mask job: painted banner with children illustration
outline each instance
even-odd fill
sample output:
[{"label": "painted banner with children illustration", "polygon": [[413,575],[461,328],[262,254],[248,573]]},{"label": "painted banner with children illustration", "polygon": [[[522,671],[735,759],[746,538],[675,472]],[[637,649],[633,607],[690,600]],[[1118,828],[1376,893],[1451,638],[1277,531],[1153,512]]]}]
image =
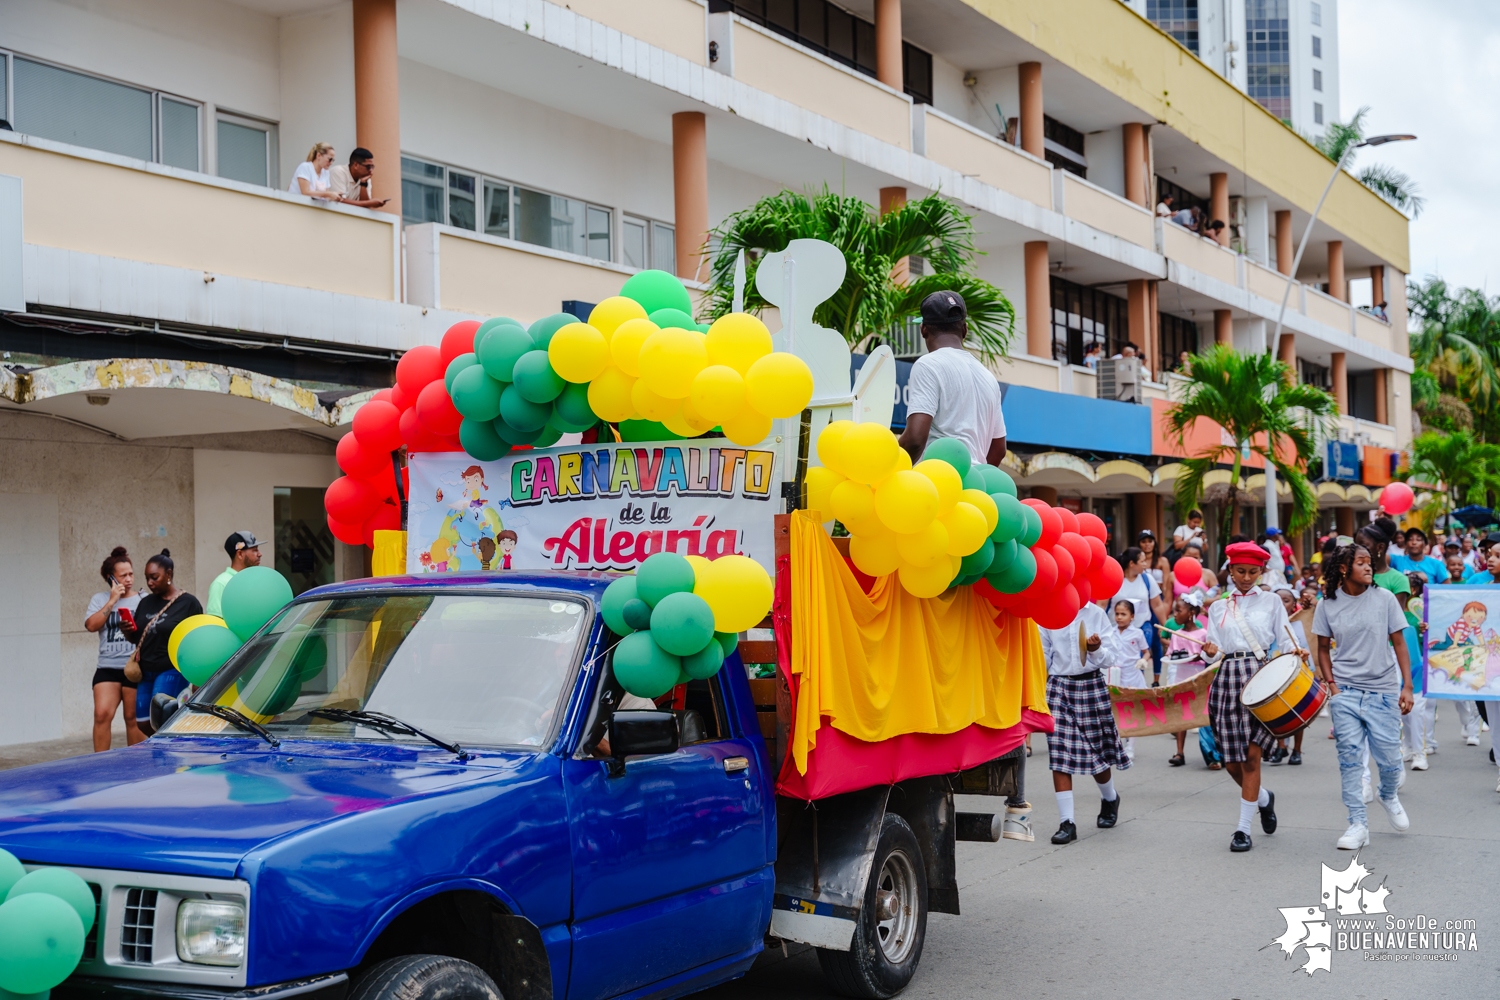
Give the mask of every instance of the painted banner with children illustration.
[{"label": "painted banner with children illustration", "polygon": [[1500,700],[1500,587],[1454,585],[1429,587],[1424,590],[1425,616],[1428,625],[1423,644],[1423,664],[1427,686],[1425,694],[1428,698],[1467,700]]},{"label": "painted banner with children illustration", "polygon": [[741,447],[719,438],[688,441],[614,444],[586,444],[513,452],[498,461],[479,461],[461,452],[420,453],[411,457],[407,566],[413,574],[490,570],[631,570],[653,553],[664,551],[715,558],[732,554],[749,556],[774,573],[773,517],[781,505],[773,451]]}]

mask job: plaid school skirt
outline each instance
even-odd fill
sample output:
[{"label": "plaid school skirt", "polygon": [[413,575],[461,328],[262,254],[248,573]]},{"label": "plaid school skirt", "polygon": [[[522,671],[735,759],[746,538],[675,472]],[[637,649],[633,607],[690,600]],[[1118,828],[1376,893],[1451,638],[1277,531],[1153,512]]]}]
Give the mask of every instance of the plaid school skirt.
[{"label": "plaid school skirt", "polygon": [[1249,745],[1259,745],[1265,755],[1276,747],[1276,739],[1264,725],[1250,713],[1240,700],[1245,684],[1260,666],[1260,662],[1251,652],[1226,654],[1209,689],[1209,717],[1224,761],[1228,763],[1243,762],[1247,759]]},{"label": "plaid school skirt", "polygon": [[1047,682],[1047,702],[1054,721],[1054,732],[1048,736],[1049,770],[1071,774],[1096,774],[1110,768],[1125,769],[1131,765],[1122,748],[1106,682],[1099,671],[1084,675],[1066,676],[1049,676]]}]

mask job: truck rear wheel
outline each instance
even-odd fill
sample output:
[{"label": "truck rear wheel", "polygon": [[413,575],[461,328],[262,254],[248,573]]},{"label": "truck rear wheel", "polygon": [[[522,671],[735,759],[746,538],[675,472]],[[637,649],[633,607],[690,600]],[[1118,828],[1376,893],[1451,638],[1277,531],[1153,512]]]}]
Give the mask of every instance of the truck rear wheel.
[{"label": "truck rear wheel", "polygon": [[879,1000],[897,995],[911,980],[920,960],[925,934],[928,890],[921,848],[910,826],[898,814],[885,814],[859,921],[848,953],[819,948],[818,957],[825,977],[833,990],[846,996]]},{"label": "truck rear wheel", "polygon": [[503,1000],[502,994],[490,976],[473,963],[446,956],[426,954],[401,956],[380,962],[365,972],[351,989],[347,1000]]}]

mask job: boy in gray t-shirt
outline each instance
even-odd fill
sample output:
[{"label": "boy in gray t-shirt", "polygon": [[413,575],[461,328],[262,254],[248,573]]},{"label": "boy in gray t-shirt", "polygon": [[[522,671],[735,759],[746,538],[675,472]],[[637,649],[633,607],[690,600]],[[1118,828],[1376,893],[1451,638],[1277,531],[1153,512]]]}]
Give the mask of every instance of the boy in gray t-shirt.
[{"label": "boy in gray t-shirt", "polygon": [[1363,791],[1365,749],[1375,758],[1380,774],[1380,800],[1395,830],[1409,829],[1409,819],[1395,792],[1403,769],[1400,747],[1401,717],[1412,709],[1413,691],[1407,648],[1402,634],[1408,623],[1394,594],[1374,586],[1372,556],[1362,545],[1343,546],[1323,562],[1324,599],[1317,606],[1311,627],[1317,642],[1316,659],[1319,674],[1332,693],[1330,704],[1340,768],[1343,797],[1351,825],[1336,845],[1341,849],[1357,850],[1370,842]]}]

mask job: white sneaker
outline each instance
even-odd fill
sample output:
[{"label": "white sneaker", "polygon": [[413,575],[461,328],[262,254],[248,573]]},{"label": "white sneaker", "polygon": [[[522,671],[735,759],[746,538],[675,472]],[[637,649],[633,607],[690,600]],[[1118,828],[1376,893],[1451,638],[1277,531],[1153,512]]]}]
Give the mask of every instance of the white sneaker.
[{"label": "white sneaker", "polygon": [[1402,754],[1402,758],[1403,762],[1408,763],[1412,761],[1415,751],[1408,748],[1403,747]]},{"label": "white sneaker", "polygon": [[1028,813],[1013,813],[1008,809],[1002,825],[1002,838],[1025,842],[1034,842],[1035,839]]},{"label": "white sneaker", "polygon": [[1374,801],[1375,795],[1374,789],[1370,780],[1366,779],[1363,784],[1362,795],[1363,802],[1367,804]]},{"label": "white sneaker", "polygon": [[1409,818],[1398,798],[1394,796],[1389,800],[1381,799],[1381,804],[1387,813],[1392,828],[1398,831],[1404,831],[1410,828]]},{"label": "white sneaker", "polygon": [[1369,831],[1365,825],[1357,824],[1352,824],[1342,836],[1337,840],[1337,848],[1343,850],[1357,850],[1369,844]]},{"label": "white sneaker", "polygon": [[1411,764],[1413,771],[1424,771],[1429,769],[1427,757],[1425,753],[1415,753],[1412,759]]},{"label": "white sneaker", "polygon": [[1465,738],[1465,742],[1467,746],[1474,746],[1476,747],[1480,745],[1480,741],[1478,735],[1470,735]]},{"label": "white sneaker", "polygon": [[1406,770],[1404,766],[1398,777],[1397,786],[1398,791],[1404,784],[1406,779]]},{"label": "white sneaker", "polygon": [[1438,752],[1438,746],[1435,744],[1427,744],[1424,749],[1425,754],[1429,756],[1434,755]]},{"label": "white sneaker", "polygon": [[1496,789],[1497,793],[1500,793],[1500,784],[1497,784],[1497,788]]},{"label": "white sneaker", "polygon": [[1487,721],[1481,720],[1481,732],[1490,732],[1490,726]]}]

